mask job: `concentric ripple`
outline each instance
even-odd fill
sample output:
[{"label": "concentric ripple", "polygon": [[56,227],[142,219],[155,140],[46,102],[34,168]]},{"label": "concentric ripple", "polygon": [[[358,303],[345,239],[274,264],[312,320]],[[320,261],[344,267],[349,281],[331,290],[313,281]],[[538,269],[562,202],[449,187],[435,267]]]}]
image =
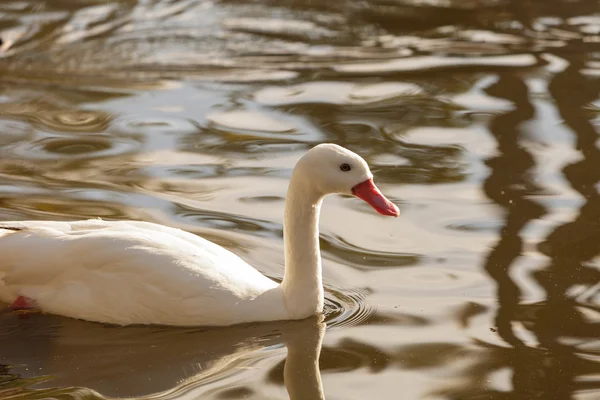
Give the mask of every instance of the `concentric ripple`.
[{"label": "concentric ripple", "polygon": [[30,101],[22,101],[2,104],[2,115],[9,118],[27,121],[37,127],[46,131],[57,132],[84,132],[93,133],[102,132],[110,125],[112,118],[109,114],[100,111],[82,110],[59,105],[61,100],[57,98],[58,105],[48,101],[36,99],[27,99]]},{"label": "concentric ripple", "polygon": [[376,310],[365,301],[369,293],[365,290],[345,288],[343,289],[336,289],[330,286],[326,286],[326,291],[324,309],[324,313],[326,317],[326,322],[330,328],[336,327],[338,328],[358,325],[369,318]]},{"label": "concentric ripple", "polygon": [[116,156],[131,152],[139,147],[139,143],[135,141],[106,135],[95,136],[59,137],[50,137],[28,142],[19,142],[3,150],[12,156],[17,156],[28,159],[48,160],[77,159],[81,159]]}]

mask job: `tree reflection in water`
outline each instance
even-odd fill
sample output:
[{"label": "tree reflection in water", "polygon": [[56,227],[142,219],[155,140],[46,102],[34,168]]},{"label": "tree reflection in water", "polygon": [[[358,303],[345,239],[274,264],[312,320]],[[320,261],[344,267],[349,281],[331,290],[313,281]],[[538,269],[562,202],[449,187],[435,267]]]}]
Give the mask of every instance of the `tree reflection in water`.
[{"label": "tree reflection in water", "polygon": [[[469,366],[462,370],[460,383],[437,388],[433,394],[454,399],[573,399],[576,393],[599,393],[600,381],[589,378],[600,374],[600,349],[597,341],[600,325],[598,300],[600,291],[600,271],[589,263],[600,254],[600,198],[597,187],[600,176],[600,152],[596,146],[597,136],[585,107],[600,95],[600,81],[587,79],[581,75],[585,59],[579,55],[563,55],[569,66],[550,79],[549,92],[566,126],[575,136],[575,147],[581,154],[581,159],[564,167],[562,171],[569,184],[586,200],[572,221],[555,227],[537,247],[550,259],[531,275],[544,293],[545,300],[531,303],[521,302],[521,289],[510,274],[524,251],[523,231],[529,222],[543,217],[549,210],[534,199],[542,191],[535,176],[536,161],[525,143],[523,123],[535,117],[532,98],[524,79],[513,73],[501,73],[497,82],[486,89],[488,94],[512,102],[514,109],[492,119],[489,128],[497,143],[498,155],[488,160],[491,173],[482,186],[485,194],[505,210],[505,222],[498,241],[485,259],[484,270],[496,281],[498,302],[495,318],[497,333],[508,347],[479,342],[469,347],[443,343],[409,346],[402,349],[398,357],[422,360],[416,363],[403,363],[404,368],[421,368],[433,365],[422,361],[437,354],[436,366],[452,362],[459,358],[469,358]],[[508,392],[488,388],[492,374],[506,369],[510,371],[512,387]],[[520,333],[515,333],[517,324],[521,327]]]}]

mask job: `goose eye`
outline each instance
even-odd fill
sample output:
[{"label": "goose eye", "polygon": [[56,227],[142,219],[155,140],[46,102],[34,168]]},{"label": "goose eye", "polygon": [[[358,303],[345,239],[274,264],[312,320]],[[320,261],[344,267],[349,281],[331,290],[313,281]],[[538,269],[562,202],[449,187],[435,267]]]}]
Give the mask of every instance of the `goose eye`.
[{"label": "goose eye", "polygon": [[340,168],[342,171],[347,172],[345,171],[350,171],[351,169],[350,165],[345,163],[341,165]]}]

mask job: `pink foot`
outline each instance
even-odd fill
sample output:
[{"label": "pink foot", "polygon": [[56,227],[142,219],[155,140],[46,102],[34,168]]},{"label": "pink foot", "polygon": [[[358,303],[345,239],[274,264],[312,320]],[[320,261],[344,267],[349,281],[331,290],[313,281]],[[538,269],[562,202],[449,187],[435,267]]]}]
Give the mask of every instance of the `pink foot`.
[{"label": "pink foot", "polygon": [[24,296],[18,296],[12,304],[11,304],[10,308],[13,310],[29,310],[33,309],[37,307],[36,301],[32,299]]}]

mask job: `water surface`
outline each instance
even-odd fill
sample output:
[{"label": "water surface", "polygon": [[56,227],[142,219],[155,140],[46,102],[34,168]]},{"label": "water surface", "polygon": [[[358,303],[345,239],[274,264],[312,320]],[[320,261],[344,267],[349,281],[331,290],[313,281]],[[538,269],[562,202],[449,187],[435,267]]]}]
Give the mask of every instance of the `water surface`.
[{"label": "water surface", "polygon": [[600,17],[597,0],[527,2],[502,0],[442,1],[346,1],[62,0],[3,0],[0,13],[0,220],[104,218],[153,221],[200,234],[230,249],[270,277],[283,277],[282,215],[288,180],[295,161],[314,144],[333,141],[360,154],[368,161],[383,192],[401,207],[400,219],[383,218],[356,199],[338,196],[326,199],[320,224],[327,304],[324,322],[314,319],[213,329],[119,328],[52,316],[0,315],[0,394],[7,399],[135,398],[270,399],[596,399],[600,397],[600,157],[598,146],[600,119]]}]

